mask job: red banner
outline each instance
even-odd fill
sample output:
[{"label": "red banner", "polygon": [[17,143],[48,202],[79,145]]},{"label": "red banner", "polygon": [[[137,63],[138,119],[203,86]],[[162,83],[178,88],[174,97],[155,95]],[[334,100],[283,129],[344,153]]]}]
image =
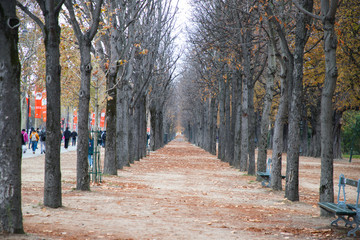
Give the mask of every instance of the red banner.
[{"label": "red banner", "polygon": [[41,118],[42,104],[42,92],[36,92],[35,97],[35,118]]},{"label": "red banner", "polygon": [[77,111],[78,110],[74,109],[73,116],[73,124],[77,124],[78,122]]},{"label": "red banner", "polygon": [[92,113],[92,118],[91,125],[93,125],[94,127],[95,123],[95,113]]},{"label": "red banner", "polygon": [[100,124],[100,128],[104,128],[105,122],[105,118],[106,114],[104,109],[101,113]]},{"label": "red banner", "polygon": [[46,91],[43,91],[42,94],[42,111],[43,121],[46,122],[47,118],[47,102]]}]

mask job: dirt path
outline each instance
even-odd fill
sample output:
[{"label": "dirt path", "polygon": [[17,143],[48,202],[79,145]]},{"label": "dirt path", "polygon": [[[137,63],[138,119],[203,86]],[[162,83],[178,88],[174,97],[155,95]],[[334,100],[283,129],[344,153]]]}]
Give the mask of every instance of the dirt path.
[{"label": "dirt path", "polygon": [[[104,176],[102,185],[93,185],[90,192],[74,191],[76,171],[76,152],[62,153],[63,207],[58,209],[47,208],[42,205],[43,197],[44,156],[23,160],[23,204],[24,228],[28,235],[14,238],[19,239],[333,239],[346,237],[347,228],[333,228],[329,226],[330,219],[320,218],[317,203],[320,160],[313,158],[301,158],[301,202],[292,203],[283,198],[283,192],[274,192],[255,181],[255,177],[246,175],[230,167],[205,151],[186,142],[179,138],[165,147],[127,168],[118,172],[118,176]],[[355,179],[360,171],[360,162],[355,159],[351,166],[346,160],[335,164],[335,175],[342,171]]]}]

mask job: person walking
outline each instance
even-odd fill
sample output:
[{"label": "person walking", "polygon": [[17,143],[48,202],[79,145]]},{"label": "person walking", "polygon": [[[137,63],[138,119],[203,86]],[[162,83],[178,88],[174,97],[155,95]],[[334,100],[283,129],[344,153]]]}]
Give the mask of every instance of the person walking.
[{"label": "person walking", "polygon": [[78,135],[76,131],[74,129],[73,132],[71,134],[72,142],[72,146],[76,146],[76,140]]},{"label": "person walking", "polygon": [[[28,136],[32,136],[30,135],[36,130],[32,127],[30,130],[30,132]],[[32,146],[32,142],[30,137],[29,142],[29,147],[28,147],[30,150]]]},{"label": "person walking", "polygon": [[69,127],[66,127],[66,129],[63,134],[64,140],[64,148],[67,149],[68,147],[69,140],[71,136],[71,132],[69,131]]},{"label": "person walking", "polygon": [[22,129],[21,133],[22,135],[22,147],[23,153],[26,153],[27,149],[27,148],[26,144],[29,140],[28,136],[25,130],[26,129]]},{"label": "person walking", "polygon": [[32,132],[30,136],[30,139],[32,143],[31,142],[32,146],[33,153],[34,155],[37,148],[37,146],[39,139],[39,135],[35,130],[33,131]]},{"label": "person walking", "polygon": [[105,149],[106,135],[106,131],[103,131],[101,136],[102,142],[102,147],[104,147]]},{"label": "person walking", "polygon": [[42,154],[44,153],[45,155],[46,145],[46,130],[42,129],[39,135],[40,139],[41,153]]},{"label": "person walking", "polygon": [[88,154],[88,158],[90,169],[91,169],[93,165],[93,161],[94,145],[94,141],[92,136],[90,132],[89,134],[89,143]]}]

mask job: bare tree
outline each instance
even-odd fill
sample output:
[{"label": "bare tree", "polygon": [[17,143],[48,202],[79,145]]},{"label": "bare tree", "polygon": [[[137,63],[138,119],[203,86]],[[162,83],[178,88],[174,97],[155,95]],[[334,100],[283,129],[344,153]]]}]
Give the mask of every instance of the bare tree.
[{"label": "bare tree", "polygon": [[39,25],[43,33],[46,52],[46,79],[47,101],[46,147],[45,166],[44,205],[55,208],[61,207],[62,203],[61,188],[60,154],[60,143],[61,139],[60,124],[60,78],[61,72],[59,44],[60,46],[60,37],[59,14],[65,0],[36,0],[41,10],[45,21],[43,22],[36,16],[25,6],[18,2],[17,5]]},{"label": "bare tree", "polygon": [[[300,142],[300,133],[301,105],[301,101],[303,90],[303,68],[304,52],[305,46],[309,37],[311,18],[303,13],[299,12],[296,15],[295,45],[294,56],[294,65],[293,80],[291,100],[291,110],[289,114],[289,136],[287,156],[287,174],[285,192],[285,197],[292,201],[299,201],[299,164]],[[311,12],[313,8],[313,0],[302,0],[302,6],[306,9]]]},{"label": "bare tree", "polygon": [[20,20],[16,16],[16,1],[1,0],[0,3],[0,92],[0,112],[1,116],[0,123],[0,128],[3,133],[6,132],[8,136],[0,138],[0,142],[1,146],[0,151],[0,233],[24,233],[23,226],[21,204],[21,138],[23,137],[20,132],[21,128],[20,85],[20,74],[21,68],[18,53],[18,28],[20,24]]},{"label": "bare tree", "polygon": [[[92,41],[97,31],[99,23],[101,6],[104,0],[91,1],[87,3],[70,0],[65,0],[65,6],[67,7],[69,14],[68,20],[72,26],[76,37],[78,41],[81,59],[81,64],[80,68],[81,76],[81,82],[79,96],[79,105],[78,116],[79,120],[78,129],[77,165],[77,181],[76,190],[90,190],[90,183],[88,171],[88,162],[87,158],[88,154],[88,140],[89,136],[88,123],[90,95],[90,88],[91,72],[92,68],[91,63],[91,53]],[[81,29],[80,21],[76,19],[74,8],[74,4],[81,7],[87,14],[90,19],[86,19],[89,25],[86,31],[84,33]]]}]

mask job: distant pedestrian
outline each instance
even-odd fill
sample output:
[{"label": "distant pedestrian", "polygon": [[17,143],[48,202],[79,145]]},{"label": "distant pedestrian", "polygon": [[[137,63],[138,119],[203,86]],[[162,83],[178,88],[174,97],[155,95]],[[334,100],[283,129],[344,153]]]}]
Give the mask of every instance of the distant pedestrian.
[{"label": "distant pedestrian", "polygon": [[26,129],[22,129],[21,133],[22,135],[22,147],[23,153],[26,153],[27,149],[26,143],[29,141],[28,135],[25,130]]},{"label": "distant pedestrian", "polygon": [[66,129],[63,134],[64,140],[64,146],[66,150],[68,147],[69,140],[71,136],[71,132],[69,131],[69,127],[66,127]]},{"label": "distant pedestrian", "polygon": [[102,140],[101,135],[102,137],[102,133],[101,129],[98,133],[97,138],[97,145],[103,146],[102,145]]},{"label": "distant pedestrian", "polygon": [[103,131],[101,136],[102,142],[102,146],[105,147],[106,139],[106,131]]},{"label": "distant pedestrian", "polygon": [[41,150],[41,154],[45,153],[46,147],[46,130],[42,129],[39,135],[40,139]]},{"label": "distant pedestrian", "polygon": [[76,146],[76,140],[78,135],[76,131],[74,130],[71,134],[72,142],[72,146]]},{"label": "distant pedestrian", "polygon": [[[30,138],[29,140],[29,144],[28,148],[31,149],[32,147],[32,142]],[[30,134],[29,132],[28,136],[31,136],[32,132],[36,130],[32,127],[30,130]]]},{"label": "distant pedestrian", "polygon": [[94,141],[92,136],[90,132],[89,137],[89,142],[88,155],[88,159],[90,168],[92,168],[93,164],[93,160],[94,146]]},{"label": "distant pedestrian", "polygon": [[39,136],[37,132],[35,130],[33,131],[32,132],[30,136],[30,139],[32,143],[32,147],[33,153],[34,155],[37,148],[37,145],[39,140]]}]

